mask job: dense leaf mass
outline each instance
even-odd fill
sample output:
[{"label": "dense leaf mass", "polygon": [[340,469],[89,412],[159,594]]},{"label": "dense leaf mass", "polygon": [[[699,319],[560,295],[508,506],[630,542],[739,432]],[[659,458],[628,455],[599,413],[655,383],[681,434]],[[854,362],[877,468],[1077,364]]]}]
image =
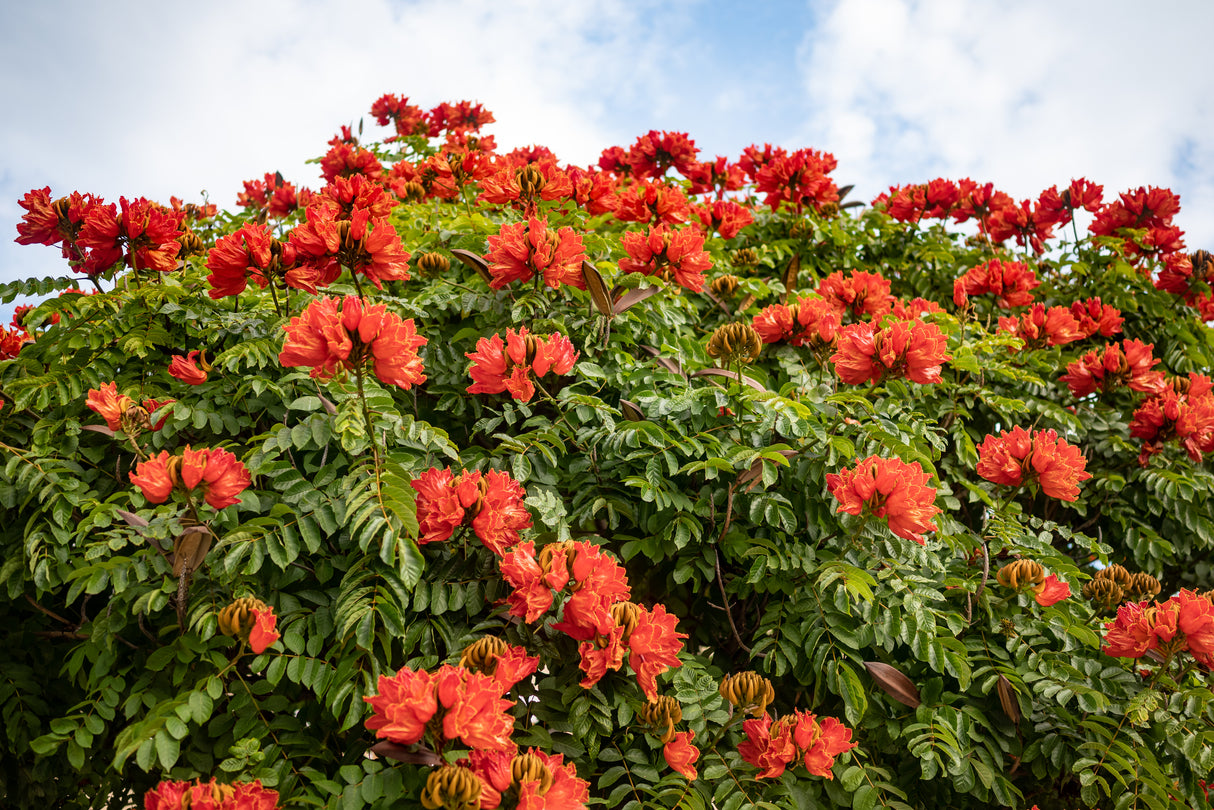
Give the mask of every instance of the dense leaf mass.
[{"label": "dense leaf mass", "polygon": [[[1175,194],[1152,186],[1116,193],[1082,178],[1022,201],[967,177],[893,188],[868,205],[851,200],[829,152],[753,145],[736,159],[702,156],[688,133],[651,131],[586,167],[566,165],[542,145],[499,152],[480,104],[441,104],[428,112],[393,94],[374,102],[381,140],[343,128],[320,154],[321,183],[269,173],[248,182],[230,208],[36,188],[24,196],[17,242],[60,251],[70,276],[5,284],[0,299],[30,299],[0,336],[0,713],[0,805],[16,807],[286,807],[811,808],[1202,807],[1214,759],[1214,579],[1213,452],[1214,259],[1184,247]],[[708,345],[716,334],[746,335],[746,352]]]}]

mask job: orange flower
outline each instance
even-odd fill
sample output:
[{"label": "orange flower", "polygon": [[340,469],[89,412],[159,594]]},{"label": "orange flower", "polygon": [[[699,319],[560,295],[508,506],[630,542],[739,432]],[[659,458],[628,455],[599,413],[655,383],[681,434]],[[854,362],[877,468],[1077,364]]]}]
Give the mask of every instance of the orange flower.
[{"label": "orange flower", "polygon": [[515,744],[509,739],[515,723],[507,711],[515,701],[502,698],[502,687],[492,677],[445,664],[435,676],[435,692],[439,705],[445,710],[442,715],[443,736],[448,740],[461,739],[468,747],[492,750],[513,750]]},{"label": "orange flower", "polygon": [[704,237],[692,229],[672,230],[666,224],[651,228],[646,236],[630,231],[622,236],[621,243],[629,257],[619,260],[620,270],[625,273],[637,272],[666,279],[672,279],[680,285],[694,292],[702,291],[705,284],[704,272],[711,268],[712,262],[709,256],[703,249]]},{"label": "orange flower", "polygon": [[1121,331],[1124,320],[1119,310],[1113,307],[1104,305],[1099,297],[1075,302],[1071,304],[1071,312],[1079,327],[1080,334],[1084,337],[1089,337],[1098,333],[1108,338]]},{"label": "orange flower", "polygon": [[419,545],[450,539],[455,528],[470,520],[474,532],[489,549],[499,556],[520,540],[520,530],[532,527],[531,517],[523,502],[526,494],[522,486],[507,473],[490,469],[484,476],[478,471],[467,471],[456,477],[448,467],[444,470],[432,469],[425,472],[411,484],[418,494]]},{"label": "orange flower", "polygon": [[1051,307],[1047,310],[1043,304],[1038,303],[1020,317],[1000,317],[998,323],[998,331],[1013,334],[1024,342],[1024,349],[1028,350],[1067,344],[1084,338],[1080,326],[1069,309],[1059,306]]},{"label": "orange flower", "polygon": [[675,733],[670,741],[664,746],[663,755],[668,765],[689,780],[695,780],[698,776],[695,764],[700,754],[699,748],[691,744],[695,737],[694,730]]},{"label": "orange flower", "polygon": [[221,509],[240,502],[235,496],[248,487],[251,481],[248,471],[240,461],[230,452],[221,448],[206,449],[195,451],[188,445],[183,452],[180,470],[181,483],[188,489],[193,489],[201,484],[206,502],[214,508]]},{"label": "orange flower", "polygon": [[743,722],[743,730],[748,739],[738,746],[738,751],[744,761],[760,769],[757,779],[774,778],[782,775],[787,766],[793,763],[798,755],[798,750],[792,738],[795,722],[786,717],[774,722],[769,714],[765,713],[759,719],[748,719]]},{"label": "orange flower", "polygon": [[260,781],[220,784],[213,778],[206,782],[199,780],[192,782],[163,780],[145,795],[143,807],[147,810],[181,810],[188,807],[197,810],[275,810],[278,806],[278,792],[261,786]]},{"label": "orange flower", "polygon": [[579,644],[580,661],[579,666],[586,675],[579,683],[584,688],[589,688],[600,681],[609,669],[617,671],[622,667],[626,648],[623,643],[624,627],[618,625],[607,634],[596,636],[593,641],[584,641]]},{"label": "orange flower", "polygon": [[373,715],[365,721],[367,728],[375,732],[377,737],[387,739],[398,744],[407,745],[419,742],[424,736],[427,725],[438,711],[438,703],[435,691],[436,677],[427,671],[416,671],[404,666],[392,677],[380,675],[378,679],[377,694],[363,698],[371,707]]},{"label": "orange flower", "polygon": [[272,609],[263,611],[254,610],[255,623],[249,635],[249,642],[251,650],[256,654],[261,654],[281,637],[276,631],[276,616]]},{"label": "orange flower", "polygon": [[340,218],[341,211],[332,205],[314,204],[306,210],[307,221],[290,232],[289,242],[295,249],[298,262],[314,270],[318,286],[326,286],[338,278],[343,268],[365,276],[380,290],[384,280],[404,281],[409,279],[408,264],[410,255],[404,248],[398,235],[386,217],[374,217],[368,208],[355,208],[348,219]]},{"label": "orange flower", "polygon": [[1099,391],[1106,393],[1124,385],[1134,390],[1150,393],[1161,393],[1165,385],[1164,373],[1150,370],[1162,361],[1152,356],[1153,345],[1130,339],[1118,344],[1109,344],[1102,353],[1090,351],[1068,365],[1066,374],[1059,381],[1066,382],[1073,396],[1080,397]]},{"label": "orange flower", "polygon": [[190,385],[199,385],[207,381],[208,372],[197,365],[200,352],[196,350],[191,352],[186,356],[174,356],[168,369],[170,375]]},{"label": "orange flower", "polygon": [[1207,598],[1187,589],[1183,589],[1168,601],[1176,605],[1177,613],[1177,627],[1184,635],[1187,649],[1197,660],[1207,665],[1214,663],[1214,604]]},{"label": "orange flower", "polygon": [[890,291],[890,282],[878,273],[856,271],[846,275],[841,271],[835,271],[820,282],[817,292],[842,317],[849,317],[855,321],[870,319],[876,320],[889,311],[893,301]]},{"label": "orange flower", "polygon": [[135,404],[131,398],[125,395],[118,394],[115,381],[102,385],[100,389],[90,389],[86,401],[86,406],[105,419],[106,423],[110,430],[116,431],[121,430],[121,423],[122,417],[126,410]]},{"label": "orange flower", "polygon": [[827,474],[826,480],[830,493],[841,503],[837,511],[859,516],[864,513],[887,519],[890,531],[896,535],[923,545],[925,541],[924,533],[938,528],[930,521],[940,510],[934,505],[936,490],[926,484],[931,478],[917,462],[906,463],[897,458],[885,459],[875,456],[871,456],[859,462],[854,468],[845,468],[836,474]]},{"label": "orange flower", "polygon": [[555,289],[563,284],[585,289],[585,282],[582,275],[582,262],[587,258],[581,237],[568,227],[563,227],[558,230],[549,230],[546,220],[532,217],[528,221],[502,225],[499,234],[488,236],[490,251],[486,258],[492,278],[490,285],[493,289],[500,289],[514,281],[528,281],[537,275],[542,276],[546,285]]},{"label": "orange flower", "polygon": [[807,345],[817,348],[833,344],[841,322],[840,316],[831,303],[820,297],[800,297],[790,304],[777,304],[769,306],[756,315],[752,325],[765,343],[775,343],[783,340],[796,347]]},{"label": "orange flower", "polygon": [[1145,602],[1124,604],[1119,607],[1116,618],[1105,624],[1104,653],[1116,657],[1141,658],[1149,650],[1159,647],[1161,643],[1171,642],[1178,631],[1179,603],[1173,598],[1161,604],[1157,603],[1148,608]]},{"label": "orange flower", "polygon": [[174,480],[169,468],[170,454],[166,451],[161,451],[158,455],[149,459],[138,463],[135,472],[130,475],[130,482],[139,487],[145,499],[154,504],[159,504],[165,502],[171,493],[174,485]]},{"label": "orange flower", "polygon": [[902,377],[921,384],[941,382],[942,363],[952,358],[946,352],[946,338],[936,325],[917,321],[896,321],[879,330],[873,323],[859,323],[844,327],[839,331],[835,354],[830,358],[841,380],[850,384],[878,383],[887,377],[897,378]]},{"label": "orange flower", "polygon": [[676,632],[677,616],[667,613],[663,605],[657,604],[651,611],[641,607],[636,626],[628,642],[629,652],[629,664],[636,675],[640,687],[650,701],[657,700],[656,676],[681,665],[677,655],[683,648],[682,640],[688,635]]},{"label": "orange flower", "polygon": [[993,483],[1017,487],[1027,483],[1038,483],[1045,495],[1067,501],[1077,501],[1079,483],[1092,477],[1086,470],[1086,460],[1077,448],[1058,438],[1055,430],[1030,432],[1018,426],[1010,431],[1004,431],[997,437],[989,434],[978,448],[980,458],[976,470],[980,476]]},{"label": "orange flower", "polygon": [[1022,262],[1014,261],[1004,261],[994,258],[971,269],[954,281],[954,303],[959,307],[965,304],[969,296],[991,293],[996,295],[996,305],[1001,308],[1009,308],[1030,305],[1034,299],[1030,291],[1041,284],[1033,271]]},{"label": "orange flower", "polygon": [[1057,575],[1051,574],[1033,589],[1034,598],[1040,606],[1047,607],[1053,605],[1060,601],[1069,598],[1072,594],[1069,584],[1058,579]]},{"label": "orange flower", "polygon": [[561,333],[553,333],[546,339],[531,334],[523,326],[517,333],[508,327],[505,342],[498,333],[489,338],[479,338],[475,351],[464,355],[473,361],[469,373],[474,382],[466,389],[470,393],[498,394],[508,391],[515,398],[527,403],[534,396],[535,388],[531,374],[540,379],[548,374],[565,375],[571,371],[579,356],[569,339]]},{"label": "orange flower", "polygon": [[553,600],[552,589],[544,579],[545,572],[540,566],[536,558],[534,542],[526,541],[503,554],[500,566],[503,578],[514,589],[507,597],[510,615],[517,616],[529,623],[534,622],[552,606]]},{"label": "orange flower", "polygon": [[1190,372],[1189,378],[1175,378],[1158,393],[1145,399],[1134,412],[1130,425],[1130,435],[1145,440],[1138,462],[1145,467],[1150,456],[1161,451],[1164,443],[1174,439],[1179,441],[1194,462],[1200,461],[1204,453],[1214,451],[1214,396],[1211,392],[1210,377]]},{"label": "orange flower", "polygon": [[506,472],[490,469],[482,480],[479,508],[471,524],[476,535],[494,554],[501,556],[507,548],[520,542],[520,530],[532,527],[531,517],[524,503],[525,491],[521,484]]},{"label": "orange flower", "polygon": [[288,334],[279,358],[284,367],[311,366],[310,376],[327,381],[343,370],[359,368],[369,360],[379,381],[407,390],[425,381],[424,366],[416,350],[428,342],[417,334],[412,319],[405,320],[388,311],[385,304],[367,306],[356,296],[347,296],[339,312],[336,299],[324,297],[312,301],[299,316],[293,318],[284,328]]},{"label": "orange flower", "polygon": [[796,725],[793,734],[793,742],[803,753],[805,766],[811,774],[828,779],[833,779],[832,769],[835,757],[856,747],[857,743],[851,742],[851,730],[832,717],[825,717],[819,722],[813,713],[795,711]]}]

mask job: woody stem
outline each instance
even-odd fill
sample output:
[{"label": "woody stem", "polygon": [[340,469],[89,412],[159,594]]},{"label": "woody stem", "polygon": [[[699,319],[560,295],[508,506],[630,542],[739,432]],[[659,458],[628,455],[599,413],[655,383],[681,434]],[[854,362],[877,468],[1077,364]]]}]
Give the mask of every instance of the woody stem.
[{"label": "woody stem", "polygon": [[377,471],[380,465],[380,458],[373,424],[366,400],[363,378],[364,373],[362,366],[358,364],[355,368],[355,373],[357,388],[361,409],[366,425],[373,458]]}]

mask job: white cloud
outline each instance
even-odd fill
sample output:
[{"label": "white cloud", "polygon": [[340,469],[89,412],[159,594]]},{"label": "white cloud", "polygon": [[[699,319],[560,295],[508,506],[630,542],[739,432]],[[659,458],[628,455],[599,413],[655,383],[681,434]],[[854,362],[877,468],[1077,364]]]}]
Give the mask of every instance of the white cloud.
[{"label": "white cloud", "polygon": [[1192,36],[1214,25],[1214,5],[1202,1],[1163,3],[1148,10],[1138,2],[1052,2],[1025,0],[1016,3],[934,2],[907,0],[844,0],[822,15],[819,29],[807,33],[801,49],[802,78],[812,112],[800,136],[837,154],[841,182],[857,182],[857,193],[870,198],[893,183],[921,182],[940,175],[988,181],[1020,198],[1032,197],[1048,186],[1083,176],[1105,185],[1106,197],[1143,185],[1167,186],[1181,194],[1183,208],[1177,223],[1188,232],[1190,248],[1214,244],[1214,109],[1214,78],[1202,49],[1191,47]]}]

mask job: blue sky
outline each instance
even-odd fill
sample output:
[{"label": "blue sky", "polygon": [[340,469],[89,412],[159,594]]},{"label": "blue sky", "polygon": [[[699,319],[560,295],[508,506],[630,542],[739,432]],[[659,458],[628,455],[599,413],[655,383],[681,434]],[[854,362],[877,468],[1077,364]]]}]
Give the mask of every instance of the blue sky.
[{"label": "blue sky", "polygon": [[1214,73],[1196,39],[1214,28],[1214,3],[1160,2],[1147,15],[1144,4],[1124,0],[994,3],[965,0],[847,0],[843,2],[559,2],[555,0],[262,0],[258,2],[48,2],[5,3],[0,17],[0,235],[0,281],[64,271],[55,249],[14,244],[19,198],[31,188],[49,185],[56,196],[76,189],[105,196],[198,199],[203,188],[221,206],[232,207],[242,181],[276,169],[292,181],[317,187],[317,167],[307,165],[341,124],[356,123],[380,94],[394,91],[423,106],[466,98],[480,101],[498,117],[490,129],[503,148],[542,142],[568,162],[591,163],[605,146],[627,145],[650,128],[687,131],[708,156],[737,156],[750,142],[819,148],[838,156],[837,182],[857,184],[854,198],[867,201],[891,184],[970,176],[1024,198],[1082,175],[1105,185],[1106,197],[1140,185],[1164,185],[1181,194],[1188,248],[1214,247]]}]

